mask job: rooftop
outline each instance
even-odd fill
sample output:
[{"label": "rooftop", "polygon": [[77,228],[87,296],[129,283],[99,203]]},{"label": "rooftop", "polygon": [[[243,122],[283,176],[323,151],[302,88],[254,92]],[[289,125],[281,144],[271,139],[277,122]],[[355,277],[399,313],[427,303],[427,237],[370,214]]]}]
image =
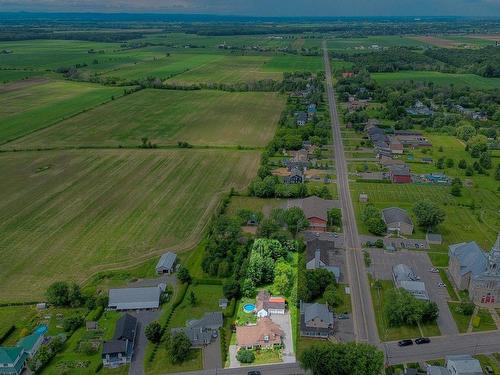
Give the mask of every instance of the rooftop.
[{"label": "rooftop", "polygon": [[162,268],[171,269],[173,266],[176,260],[176,254],[171,252],[166,252],[168,253],[163,254],[158,262],[156,266],[156,269]]},{"label": "rooftop", "polygon": [[487,264],[487,256],[477,244],[475,241],[465,243],[461,243],[450,245],[449,248],[450,255],[456,257],[460,265],[460,270],[461,276],[471,272],[473,276],[478,275],[482,273],[486,270]]},{"label": "rooftop", "polygon": [[303,315],[306,323],[314,319],[319,318],[320,320],[329,324],[333,324],[334,320],[333,314],[328,308],[326,304],[312,303],[302,303],[300,311]]},{"label": "rooftop", "polygon": [[384,221],[386,224],[400,222],[405,223],[411,225],[413,225],[411,218],[409,216],[406,211],[397,207],[391,207],[382,210],[382,217]]}]

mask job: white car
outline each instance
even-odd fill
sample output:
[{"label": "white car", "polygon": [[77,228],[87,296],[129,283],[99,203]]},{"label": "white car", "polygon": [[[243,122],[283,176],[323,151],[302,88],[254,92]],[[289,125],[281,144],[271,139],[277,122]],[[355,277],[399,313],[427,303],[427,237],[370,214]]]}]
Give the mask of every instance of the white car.
[{"label": "white car", "polygon": [[446,284],[445,284],[441,282],[439,282],[438,285],[440,287],[446,287]]},{"label": "white car", "polygon": [[429,272],[434,273],[439,273],[439,270],[436,268],[431,268],[430,267]]}]

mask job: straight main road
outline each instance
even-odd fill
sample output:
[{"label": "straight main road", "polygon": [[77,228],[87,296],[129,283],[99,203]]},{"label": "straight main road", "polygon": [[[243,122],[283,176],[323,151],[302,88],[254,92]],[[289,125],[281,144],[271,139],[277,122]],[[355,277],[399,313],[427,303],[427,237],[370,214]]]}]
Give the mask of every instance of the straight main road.
[{"label": "straight main road", "polygon": [[363,256],[349,187],[347,162],[345,157],[333,86],[329,55],[325,42],[323,42],[324,63],[325,69],[328,100],[333,137],[334,157],[336,168],[337,186],[342,213],[343,228],[345,240],[347,270],[351,294],[351,298],[353,311],[354,331],[356,341],[374,344],[379,344],[379,340],[368,280],[364,264]]}]

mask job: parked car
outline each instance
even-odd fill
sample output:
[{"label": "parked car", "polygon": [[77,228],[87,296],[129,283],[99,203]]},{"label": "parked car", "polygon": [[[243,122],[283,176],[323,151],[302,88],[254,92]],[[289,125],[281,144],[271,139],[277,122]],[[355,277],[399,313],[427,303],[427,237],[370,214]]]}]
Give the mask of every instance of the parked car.
[{"label": "parked car", "polygon": [[249,370],[248,375],[261,375],[261,372],[259,371],[250,371]]},{"label": "parked car", "polygon": [[418,345],[423,344],[430,343],[431,340],[429,338],[425,337],[423,337],[415,339],[415,343]]},{"label": "parked car", "polygon": [[446,284],[442,283],[443,282],[438,282],[438,286],[441,287],[446,287]]},{"label": "parked car", "polygon": [[413,341],[410,339],[404,339],[406,340],[402,340],[398,341],[398,346],[402,347],[407,346],[413,345]]},{"label": "parked car", "polygon": [[436,268],[433,267],[429,269],[429,272],[434,273],[439,273],[439,270]]}]

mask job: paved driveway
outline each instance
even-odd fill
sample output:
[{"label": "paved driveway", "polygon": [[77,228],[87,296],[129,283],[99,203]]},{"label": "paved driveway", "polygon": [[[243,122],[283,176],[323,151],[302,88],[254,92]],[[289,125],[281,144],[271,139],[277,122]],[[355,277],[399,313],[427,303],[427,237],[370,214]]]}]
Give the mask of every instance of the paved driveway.
[{"label": "paved driveway", "polygon": [[207,346],[203,347],[203,366],[204,370],[222,368],[221,348],[220,337],[219,335],[216,340]]},{"label": "paved driveway", "polygon": [[275,323],[279,325],[285,334],[284,340],[283,361],[288,363],[295,362],[295,356],[294,352],[292,336],[292,332],[291,317],[289,312],[285,313],[287,314],[282,315],[276,314],[271,316],[271,320]]},{"label": "paved driveway", "polygon": [[146,311],[130,312],[128,313],[134,316],[138,319],[138,333],[136,339],[133,358],[129,370],[129,375],[144,375],[144,359],[145,351],[147,343],[147,339],[144,332],[146,326],[151,322],[155,320],[159,317],[160,311]]},{"label": "paved driveway", "polygon": [[439,274],[428,272],[433,266],[426,252],[406,251],[400,251],[393,253],[389,253],[379,249],[370,249],[372,264],[369,268],[375,279],[392,280],[392,267],[400,263],[408,265],[415,273],[424,282],[431,301],[436,302],[439,308],[439,316],[437,321],[442,335],[449,335],[458,334],[458,329],[449,309],[447,302],[450,298],[445,287],[439,287],[437,283],[442,282]]}]

